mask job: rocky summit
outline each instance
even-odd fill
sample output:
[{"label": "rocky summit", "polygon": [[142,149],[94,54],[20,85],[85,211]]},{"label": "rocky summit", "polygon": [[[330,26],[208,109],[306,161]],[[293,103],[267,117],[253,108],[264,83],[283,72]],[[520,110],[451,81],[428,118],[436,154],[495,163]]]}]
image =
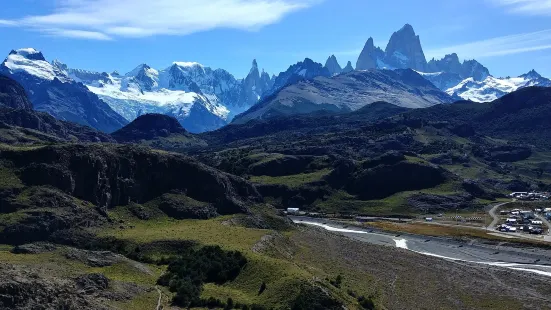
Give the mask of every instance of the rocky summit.
[{"label": "rocky summit", "polygon": [[424,55],[419,36],[415,34],[415,32],[412,26],[407,24],[398,31],[394,32],[391,37],[385,50],[386,58],[385,57],[386,63],[395,68],[411,68],[411,69],[424,72],[426,69],[427,63]]},{"label": "rocky summit", "polygon": [[339,64],[336,57],[333,55],[331,55],[327,60],[324,67],[329,71],[331,75],[335,75],[340,74],[343,70]]}]

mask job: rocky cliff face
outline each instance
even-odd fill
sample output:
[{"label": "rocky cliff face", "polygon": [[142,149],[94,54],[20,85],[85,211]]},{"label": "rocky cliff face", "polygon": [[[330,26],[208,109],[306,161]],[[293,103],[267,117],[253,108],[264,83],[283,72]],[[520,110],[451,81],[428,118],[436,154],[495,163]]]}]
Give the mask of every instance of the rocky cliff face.
[{"label": "rocky cliff face", "polygon": [[386,62],[394,68],[410,68],[418,71],[425,72],[427,64],[425,56],[421,45],[419,36],[415,34],[415,32],[412,26],[407,24],[398,31],[393,33],[385,50],[386,58]]},{"label": "rocky cliff face", "polygon": [[363,70],[379,68],[379,64],[385,57],[384,52],[379,48],[374,46],[373,38],[370,37],[367,41],[357,61],[356,66],[356,70]]},{"label": "rocky cliff face", "polygon": [[245,200],[259,201],[261,198],[255,188],[244,180],[216,170],[185,156],[152,152],[147,149],[132,146],[94,145],[66,145],[40,148],[28,152],[8,151],[0,151],[0,159],[11,162],[25,185],[32,186],[48,185],[58,189],[67,194],[92,203],[102,210],[119,205],[126,205],[131,202],[143,203],[172,191],[179,191],[193,199],[213,204],[219,214],[230,214],[249,211]]}]

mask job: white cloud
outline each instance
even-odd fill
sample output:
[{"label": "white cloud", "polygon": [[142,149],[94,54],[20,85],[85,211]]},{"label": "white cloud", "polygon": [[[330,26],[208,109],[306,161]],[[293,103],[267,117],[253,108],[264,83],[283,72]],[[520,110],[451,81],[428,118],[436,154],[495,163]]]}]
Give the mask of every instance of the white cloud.
[{"label": "white cloud", "polygon": [[48,35],[60,37],[75,38],[83,39],[102,40],[106,41],[107,40],[113,40],[110,36],[105,35],[104,33],[91,31],[78,30],[64,29],[58,29],[52,28],[54,29],[41,29],[40,31]]},{"label": "white cloud", "polygon": [[184,35],[219,28],[231,28],[245,30],[255,30],[267,25],[277,22],[290,13],[309,7],[323,0],[145,0],[59,0],[56,9],[50,14],[23,17],[15,20],[0,20],[0,25],[4,24],[17,25],[36,30],[48,32],[54,35],[103,40],[118,37],[144,37],[158,35]]},{"label": "white cloud", "polygon": [[489,0],[494,4],[505,7],[512,13],[531,15],[538,15],[551,16],[551,0]]},{"label": "white cloud", "polygon": [[0,19],[0,26],[15,26],[17,23],[15,21]]},{"label": "white cloud", "polygon": [[429,59],[433,57],[438,58],[442,57],[447,54],[456,53],[463,58],[480,58],[516,54],[534,51],[551,49],[551,29],[546,29],[548,30],[499,37],[446,47],[427,50],[425,54]]}]

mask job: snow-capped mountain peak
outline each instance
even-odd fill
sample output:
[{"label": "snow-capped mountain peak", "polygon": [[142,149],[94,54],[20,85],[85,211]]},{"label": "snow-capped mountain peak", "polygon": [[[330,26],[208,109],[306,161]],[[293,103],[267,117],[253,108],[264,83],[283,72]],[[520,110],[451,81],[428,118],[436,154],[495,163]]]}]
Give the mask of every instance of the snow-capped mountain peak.
[{"label": "snow-capped mountain peak", "polygon": [[123,118],[82,84],[78,83],[81,79],[70,77],[74,72],[84,78],[93,75],[95,80],[105,78],[107,74],[87,72],[83,70],[75,71],[68,69],[66,65],[59,61],[48,62],[40,51],[30,48],[26,48],[12,51],[0,66],[0,74],[5,75],[15,80],[24,87],[35,110],[46,112],[59,119],[73,122],[92,127],[105,132],[111,132],[128,123]]},{"label": "snow-capped mountain peak", "polygon": [[176,117],[186,129],[192,132],[199,132],[216,129],[228,123],[235,115],[244,111],[257,102],[261,94],[273,86],[273,81],[265,71],[260,74],[256,60],[252,65],[249,81],[238,80],[228,72],[222,69],[215,70],[196,62],[174,62],[167,68],[158,70],[146,64],[141,64],[123,76],[116,72],[110,74],[69,68],[59,61],[53,62],[54,66],[65,72],[71,79],[82,83],[128,121],[132,121],[139,116],[146,113],[158,113],[170,115]]},{"label": "snow-capped mountain peak", "polygon": [[32,60],[46,61],[42,53],[39,51],[33,48],[21,48],[23,49],[12,50],[9,55],[17,55],[23,57],[27,59]]},{"label": "snow-capped mountain peak", "polygon": [[142,72],[147,72],[151,74],[152,75],[158,75],[158,71],[154,69],[153,69],[148,65],[144,63],[139,65],[131,71],[125,74],[125,76],[136,76]]},{"label": "snow-capped mountain peak", "polygon": [[533,69],[527,73],[519,76],[526,79],[538,79],[543,77],[537,72]]},{"label": "snow-capped mountain peak", "polygon": [[197,62],[173,62],[173,65],[175,65],[179,67],[189,68],[192,67],[199,67],[203,68],[204,66],[201,64]]},{"label": "snow-capped mountain peak", "polygon": [[533,70],[518,77],[512,77],[498,78],[491,76],[486,77],[483,81],[478,81],[471,77],[462,81],[457,85],[446,90],[446,93],[452,96],[458,96],[464,99],[479,102],[487,102],[492,101],[521,88],[532,86],[536,86],[551,87],[551,80],[543,77]]},{"label": "snow-capped mountain peak", "polygon": [[8,56],[0,66],[0,71],[6,71],[10,74],[27,74],[41,81],[51,81],[57,78],[60,82],[67,82],[70,80],[62,70],[46,61],[46,60],[41,52],[32,48],[22,48],[24,49],[12,50]]}]

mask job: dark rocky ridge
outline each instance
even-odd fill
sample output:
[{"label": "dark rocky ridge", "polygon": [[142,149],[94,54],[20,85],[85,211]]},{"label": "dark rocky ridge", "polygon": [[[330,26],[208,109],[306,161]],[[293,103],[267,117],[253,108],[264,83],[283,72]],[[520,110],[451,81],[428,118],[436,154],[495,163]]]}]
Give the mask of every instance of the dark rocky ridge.
[{"label": "dark rocky ridge", "polygon": [[243,199],[260,200],[261,198],[254,187],[242,179],[218,171],[185,156],[152,152],[144,148],[129,146],[101,145],[61,145],[41,148],[26,152],[10,151],[0,151],[0,157],[13,163],[24,183],[28,185],[49,185],[80,199],[88,201],[102,209],[120,205],[127,205],[130,201],[139,203],[148,201],[172,190],[179,190],[195,200],[213,203],[220,214],[228,214],[249,211]]},{"label": "dark rocky ridge", "polygon": [[[98,131],[90,127],[76,124],[71,122],[59,121],[49,114],[32,110],[22,109],[12,109],[0,107],[0,124],[4,124],[6,128],[11,128],[14,130],[19,131],[32,136],[37,136],[38,139],[45,141],[64,141],[97,142],[116,142],[110,135]],[[38,135],[35,131],[46,135]],[[22,144],[26,141],[20,141]]]},{"label": "dark rocky ridge", "polygon": [[289,86],[285,87],[275,94],[265,98],[246,112],[239,115],[234,119],[234,123],[242,123],[259,118],[266,119],[281,116],[296,114],[305,114],[323,110],[334,112],[354,111],[374,102],[383,101],[407,108],[420,108],[442,103],[450,103],[453,99],[438,89],[432,84],[414,71],[409,69],[401,70],[379,70],[373,69],[365,71],[356,71],[335,76],[331,78],[323,77],[317,77],[312,80],[305,80]]},{"label": "dark rocky ridge", "polygon": [[7,107],[15,109],[32,109],[32,103],[28,99],[22,86],[13,80],[7,77],[0,75],[0,107]]},{"label": "dark rocky ridge", "polygon": [[187,131],[183,128],[176,118],[167,115],[159,114],[147,114],[140,116],[129,124],[112,134],[113,137],[119,142],[136,142],[142,140],[151,140],[160,137],[167,137],[173,134],[188,135]]},{"label": "dark rocky ridge", "polygon": [[[33,136],[41,140],[53,142],[58,141],[104,142],[114,142],[114,140],[108,135],[86,126],[79,125],[74,123],[59,121],[49,114],[32,110],[32,105],[28,99],[24,89],[15,81],[6,77],[0,76],[0,121],[1,127],[17,132],[21,132],[28,136]],[[21,140],[14,143],[18,143],[33,142]]]}]

